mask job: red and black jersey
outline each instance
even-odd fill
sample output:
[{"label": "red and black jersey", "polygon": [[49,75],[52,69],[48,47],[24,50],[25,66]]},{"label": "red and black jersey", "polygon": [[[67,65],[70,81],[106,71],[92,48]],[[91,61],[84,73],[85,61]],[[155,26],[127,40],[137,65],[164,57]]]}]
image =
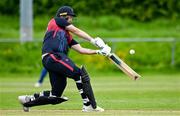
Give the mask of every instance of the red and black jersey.
[{"label": "red and black jersey", "polygon": [[48,24],[47,30],[45,35],[43,43],[42,54],[47,53],[62,53],[66,54],[68,53],[68,49],[73,45],[78,44],[74,39],[73,41],[71,34],[66,30],[65,29],[66,25],[67,26],[71,24],[67,22],[64,18],[56,17],[52,19],[51,19]]}]

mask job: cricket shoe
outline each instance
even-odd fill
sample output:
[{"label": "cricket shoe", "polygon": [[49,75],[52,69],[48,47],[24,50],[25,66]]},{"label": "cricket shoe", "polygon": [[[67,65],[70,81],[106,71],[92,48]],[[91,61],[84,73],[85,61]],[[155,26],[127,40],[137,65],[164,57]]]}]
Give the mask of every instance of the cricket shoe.
[{"label": "cricket shoe", "polygon": [[59,97],[65,101],[68,101],[68,97],[64,96]]},{"label": "cricket shoe", "polygon": [[34,84],[34,88],[35,86],[37,88],[43,86],[41,85],[43,84],[38,82]]},{"label": "cricket shoe", "polygon": [[104,110],[104,109],[98,106],[94,109],[91,105],[87,106],[83,105],[82,111],[85,112],[103,112]]},{"label": "cricket shoe", "polygon": [[24,104],[31,101],[32,99],[36,99],[32,97],[34,96],[22,95],[24,96],[18,96],[18,99],[21,104],[22,104],[24,112],[29,112],[29,107],[25,107]]}]

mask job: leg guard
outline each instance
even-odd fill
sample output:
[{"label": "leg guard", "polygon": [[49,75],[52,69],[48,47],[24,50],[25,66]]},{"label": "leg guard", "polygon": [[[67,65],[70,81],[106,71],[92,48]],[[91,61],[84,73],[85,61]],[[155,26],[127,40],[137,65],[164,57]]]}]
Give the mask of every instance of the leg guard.
[{"label": "leg guard", "polygon": [[93,91],[91,85],[89,76],[84,66],[82,66],[81,70],[81,74],[83,86],[83,90],[85,94],[88,98],[89,99],[91,104],[94,109],[97,107],[96,102]]},{"label": "leg guard", "polygon": [[52,96],[52,95],[51,91],[47,90],[48,91],[43,91],[39,93],[34,93],[34,95],[35,99],[41,96],[46,96],[47,97]]},{"label": "leg guard", "polygon": [[56,97],[52,96],[54,97],[41,96],[35,99],[36,100],[30,101],[29,102],[22,104],[26,107],[30,107],[43,105],[50,104],[54,105],[57,104],[64,102],[68,100],[67,98]]}]

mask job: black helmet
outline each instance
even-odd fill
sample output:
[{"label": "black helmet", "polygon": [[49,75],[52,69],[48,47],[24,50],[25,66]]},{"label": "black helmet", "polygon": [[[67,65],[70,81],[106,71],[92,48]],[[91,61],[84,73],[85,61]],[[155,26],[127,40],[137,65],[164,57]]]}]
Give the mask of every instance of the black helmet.
[{"label": "black helmet", "polygon": [[76,17],[75,12],[74,14],[73,8],[72,8],[69,6],[63,6],[59,8],[56,14],[56,16],[60,17],[58,16],[64,16],[68,15]]}]

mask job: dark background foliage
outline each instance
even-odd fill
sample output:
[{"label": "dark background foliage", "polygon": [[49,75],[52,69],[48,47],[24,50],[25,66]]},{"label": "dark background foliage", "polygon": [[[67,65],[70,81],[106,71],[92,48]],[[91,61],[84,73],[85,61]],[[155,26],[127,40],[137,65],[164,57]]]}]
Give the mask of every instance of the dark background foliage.
[{"label": "dark background foliage", "polygon": [[[90,1],[84,0],[37,0],[33,0],[33,4],[34,16],[41,15],[55,15],[56,10],[61,6],[64,5],[68,5],[72,6],[75,10],[76,13],[89,16],[106,15],[110,14],[111,15],[117,15],[123,17],[127,17],[135,19],[141,21],[148,21],[157,18],[162,17],[175,19],[179,17],[180,7],[180,1],[178,0],[109,0],[111,1],[103,0],[88,0]],[[1,0],[0,3],[0,14],[13,15],[18,15],[19,13],[19,4],[20,0]]]}]

